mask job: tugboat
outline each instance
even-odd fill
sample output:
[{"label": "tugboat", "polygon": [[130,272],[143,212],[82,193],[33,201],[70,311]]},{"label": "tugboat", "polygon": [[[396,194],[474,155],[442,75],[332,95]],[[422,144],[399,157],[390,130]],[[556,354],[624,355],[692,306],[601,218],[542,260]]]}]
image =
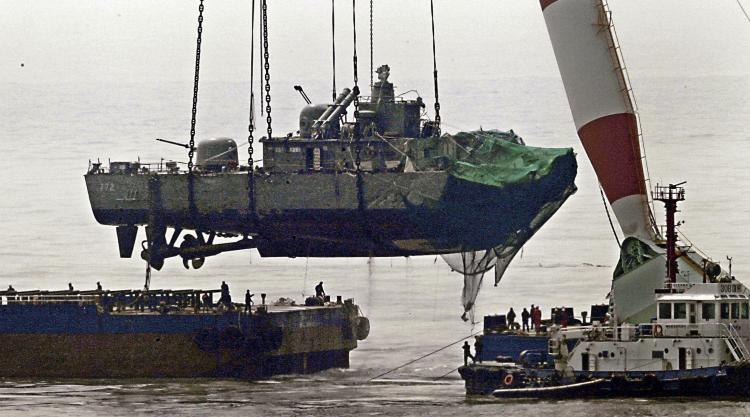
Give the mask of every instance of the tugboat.
[{"label": "tugboat", "polygon": [[[487,338],[484,349],[504,349],[511,354],[494,363],[473,364],[460,369],[468,394],[492,394],[499,397],[565,397],[587,395],[637,395],[664,394],[733,395],[750,393],[748,344],[750,335],[747,309],[750,291],[731,275],[731,258],[728,272],[680,235],[675,218],[678,203],[685,198],[683,183],[657,186],[650,192],[638,114],[607,3],[602,0],[540,0],[541,5],[578,134],[624,236],[618,243],[621,252],[613,276],[606,320],[592,320],[592,325],[576,327],[550,326],[541,340],[525,339],[514,345],[503,338]],[[654,201],[663,201],[666,213],[666,226],[663,233],[654,220],[652,205]],[[549,345],[544,349],[538,348],[543,339]]]},{"label": "tugboat", "polygon": [[[715,265],[704,276],[703,282],[677,282],[677,270],[672,267],[663,287],[656,289],[654,296],[654,317],[646,323],[619,322],[614,314],[616,310],[612,304],[607,318],[611,324],[605,324],[593,318],[592,324],[568,327],[552,324],[544,336],[515,336],[515,344],[507,337],[500,341],[504,349],[518,352],[517,359],[502,356],[495,362],[473,364],[460,369],[468,394],[490,394],[500,398],[629,395],[746,395],[750,393],[750,349],[750,289]],[[684,200],[684,188],[675,185],[655,189],[654,196],[668,207],[668,235],[675,235],[674,215],[678,201]],[[676,248],[669,242],[668,253]],[[546,349],[539,349],[546,342]]]}]

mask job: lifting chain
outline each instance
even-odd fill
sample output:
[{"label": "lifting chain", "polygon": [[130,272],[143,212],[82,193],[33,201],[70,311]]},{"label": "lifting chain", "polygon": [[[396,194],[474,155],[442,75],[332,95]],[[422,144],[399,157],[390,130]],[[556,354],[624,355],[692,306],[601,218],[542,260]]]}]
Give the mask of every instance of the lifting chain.
[{"label": "lifting chain", "polygon": [[267,8],[267,0],[262,0],[262,16],[263,38],[263,47],[264,69],[265,70],[264,77],[265,83],[264,87],[265,93],[266,111],[266,115],[268,139],[271,140],[272,136],[271,98],[270,91],[270,71],[269,73],[270,66],[269,62],[268,39]]},{"label": "lifting chain", "polygon": [[254,41],[255,35],[255,19],[256,1],[252,0],[251,25],[251,61],[250,70],[251,74],[250,81],[250,104],[249,108],[248,141],[248,209],[252,220],[254,219],[255,209],[255,205],[254,196],[255,198],[254,163],[253,152],[255,121],[255,117],[254,113],[255,109],[254,84],[254,64],[255,56],[254,49],[255,45]]},{"label": "lifting chain", "polygon": [[198,95],[199,79],[202,33],[203,13],[204,9],[203,0],[200,0],[197,33],[196,58],[195,64],[194,83],[192,110],[191,124],[189,148],[188,154],[189,158],[188,167],[188,172],[192,174],[193,168],[193,159],[195,148],[195,132],[196,118]]},{"label": "lifting chain", "polygon": [[255,24],[255,0],[252,1],[251,24],[251,63],[250,70],[251,74],[250,81],[250,104],[249,113],[248,136],[247,140],[248,142],[248,169],[252,179],[252,174],[254,170],[253,149],[255,124],[254,109],[254,93],[253,89],[254,77],[254,38],[255,32],[254,28]]},{"label": "lifting chain", "polygon": [[[354,115],[355,127],[354,125],[355,148],[355,164],[358,175],[361,173],[361,135],[359,123],[359,93],[354,98],[354,104],[355,110]],[[358,88],[358,65],[357,48],[356,25],[356,0],[352,0],[353,35],[353,76],[355,88]]]}]

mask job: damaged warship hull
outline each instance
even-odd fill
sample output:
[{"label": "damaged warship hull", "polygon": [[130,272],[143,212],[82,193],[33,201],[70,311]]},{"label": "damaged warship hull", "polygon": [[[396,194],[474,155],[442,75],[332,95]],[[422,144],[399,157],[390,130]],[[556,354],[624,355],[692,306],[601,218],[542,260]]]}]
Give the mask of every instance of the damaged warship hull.
[{"label": "damaged warship hull", "polygon": [[[245,246],[257,248],[262,256],[296,257],[403,256],[451,253],[492,248],[506,244],[509,238],[529,226],[546,207],[557,206],[575,191],[576,160],[571,149],[560,149],[540,167],[524,167],[522,179],[499,184],[484,179],[476,172],[467,173],[466,164],[443,170],[406,172],[363,172],[359,176],[352,172],[320,171],[306,173],[254,172],[254,193],[248,193],[248,172],[209,173],[193,174],[138,170],[134,172],[90,172],[85,177],[93,213],[99,223],[127,229],[142,225],[197,230],[221,235],[250,236]],[[475,164],[468,169],[481,169],[483,175],[487,174],[487,165]],[[525,150],[542,149],[507,143]],[[132,246],[133,242],[121,242],[121,256],[123,247]],[[134,239],[136,233],[121,233]]]},{"label": "damaged warship hull", "polygon": [[[307,104],[300,112],[298,133],[285,136],[268,135],[261,138],[263,167],[254,166],[252,130],[248,140],[248,164],[240,164],[237,142],[230,138],[214,138],[183,146],[191,149],[187,173],[173,161],[150,164],[138,162],[110,162],[108,169],[97,163],[91,164],[85,178],[93,214],[99,223],[116,226],[121,257],[131,257],[139,226],[147,226],[141,257],[158,270],[166,258],[181,256],[185,267],[190,260],[199,268],[205,257],[232,250],[257,248],[264,257],[328,257],[429,255],[521,247],[574,191],[577,166],[573,149],[528,147],[514,131],[483,130],[442,135],[439,122],[423,119],[421,97],[412,100],[395,95],[393,85],[387,80],[390,69],[386,64],[378,69],[378,81],[372,85],[370,97],[359,97],[359,87],[345,88],[332,104]],[[348,105],[354,104],[354,120],[345,118]],[[214,243],[215,237],[234,238],[233,243]],[[195,231],[183,236],[182,244],[177,242],[182,231]],[[167,228],[175,229],[168,239]],[[192,166],[192,151],[197,155]]]}]

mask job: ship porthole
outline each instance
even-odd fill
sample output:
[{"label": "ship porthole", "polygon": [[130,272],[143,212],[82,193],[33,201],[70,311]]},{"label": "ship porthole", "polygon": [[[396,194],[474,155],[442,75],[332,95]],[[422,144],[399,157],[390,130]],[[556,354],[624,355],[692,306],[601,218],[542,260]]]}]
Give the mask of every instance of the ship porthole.
[{"label": "ship porthole", "polygon": [[664,351],[664,353],[669,353],[669,349],[667,348],[665,348]]},{"label": "ship porthole", "polygon": [[611,352],[610,355],[610,357],[614,358],[615,357],[615,353],[613,352]]},{"label": "ship porthole", "polygon": [[702,353],[702,349],[701,348],[697,348],[696,350],[697,354],[701,354]]},{"label": "ship porthole", "polygon": [[714,352],[713,348],[709,348],[708,353],[711,354]]}]

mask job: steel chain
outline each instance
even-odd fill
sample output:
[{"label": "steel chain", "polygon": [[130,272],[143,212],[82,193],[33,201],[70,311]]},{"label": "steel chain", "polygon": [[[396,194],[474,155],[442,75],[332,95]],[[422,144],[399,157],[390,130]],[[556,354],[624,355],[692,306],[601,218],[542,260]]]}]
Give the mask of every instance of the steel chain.
[{"label": "steel chain", "polygon": [[255,0],[252,1],[251,26],[251,65],[250,69],[251,73],[250,82],[250,102],[249,113],[248,136],[248,168],[250,175],[251,181],[252,183],[252,175],[254,171],[254,164],[253,151],[255,122],[254,113],[254,95],[253,91],[254,65],[254,40],[255,8]]},{"label": "steel chain", "polygon": [[188,170],[192,174],[193,166],[193,159],[195,148],[195,131],[197,107],[199,81],[200,61],[202,37],[202,33],[203,13],[204,9],[203,0],[200,0],[197,33],[196,58],[194,78],[194,84],[192,108],[191,124],[189,148],[188,157],[189,155]]},{"label": "steel chain", "polygon": [[267,10],[267,0],[262,0],[262,7],[263,31],[263,46],[264,68],[265,72],[264,76],[265,84],[264,88],[265,92],[266,111],[266,115],[268,139],[271,140],[272,136],[271,98],[270,91],[270,71],[269,73],[270,66],[269,62],[268,39]]}]

